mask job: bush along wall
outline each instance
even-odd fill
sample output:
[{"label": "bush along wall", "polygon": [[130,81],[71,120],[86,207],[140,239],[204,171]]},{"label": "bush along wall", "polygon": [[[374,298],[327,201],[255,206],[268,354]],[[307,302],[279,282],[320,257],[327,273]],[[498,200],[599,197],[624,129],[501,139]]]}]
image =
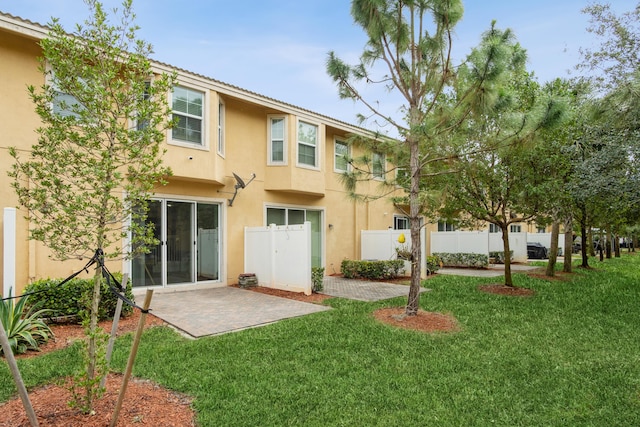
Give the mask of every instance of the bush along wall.
[{"label": "bush along wall", "polygon": [[[489,253],[489,258],[494,260],[496,264],[504,264],[505,260],[505,252],[503,251],[493,251]],[[510,259],[514,260],[513,259],[514,251],[510,251]]]},{"label": "bush along wall", "polygon": [[341,272],[345,278],[359,278],[374,279],[378,280],[383,279],[389,279],[398,277],[403,270],[404,264],[403,260],[379,260],[372,261],[350,260],[344,259],[341,264]]},{"label": "bush along wall", "polygon": [[[64,279],[42,279],[28,285],[25,289],[25,293],[32,293],[29,298],[29,304],[34,305],[40,302],[42,308],[51,310],[50,318],[70,316],[79,318],[79,313],[87,308],[93,288],[93,277],[86,279],[73,279],[62,285],[58,285]],[[103,280],[98,314],[99,320],[112,319],[115,313],[117,298],[108,287],[107,283]],[[134,301],[130,279],[125,287],[125,295],[129,300]],[[123,304],[121,315],[126,317],[131,314],[133,309],[128,304]],[[119,281],[123,280],[121,273],[114,273],[114,277]]]},{"label": "bush along wall", "polygon": [[431,255],[438,257],[442,262],[442,266],[453,267],[487,268],[489,264],[488,256],[484,254],[468,253],[435,253]]},{"label": "bush along wall", "polygon": [[427,273],[428,275],[433,274],[435,274],[440,268],[441,263],[442,263],[441,259],[437,256],[433,255],[426,257]]}]

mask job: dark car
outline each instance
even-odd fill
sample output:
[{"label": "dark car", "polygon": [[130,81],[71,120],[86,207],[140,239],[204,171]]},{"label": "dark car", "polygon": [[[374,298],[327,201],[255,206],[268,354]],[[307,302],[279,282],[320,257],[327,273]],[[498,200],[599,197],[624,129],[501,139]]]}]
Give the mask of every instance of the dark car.
[{"label": "dark car", "polygon": [[527,254],[529,259],[547,259],[548,257],[547,248],[540,243],[536,242],[528,242],[527,245]]}]

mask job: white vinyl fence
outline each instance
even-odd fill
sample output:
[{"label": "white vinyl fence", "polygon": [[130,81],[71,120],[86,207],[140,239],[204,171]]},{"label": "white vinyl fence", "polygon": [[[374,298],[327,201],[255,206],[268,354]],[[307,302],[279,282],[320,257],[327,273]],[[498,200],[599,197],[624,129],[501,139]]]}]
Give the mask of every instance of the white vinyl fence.
[{"label": "white vinyl fence", "polygon": [[[549,251],[551,247],[551,233],[532,233],[528,235],[527,240],[529,242],[536,242],[540,243],[545,246]],[[562,253],[564,246],[564,233],[560,233],[558,237],[558,244],[559,254],[563,254]]]},{"label": "white vinyl fence", "polygon": [[[489,233],[487,229],[480,231],[461,231],[439,232],[431,232],[431,253],[469,253],[484,254],[488,256],[490,252],[499,251],[504,251],[504,246],[502,240],[502,233]],[[510,248],[513,252],[513,262],[527,262],[527,233],[509,233],[509,242]]]},{"label": "white vinyl fence", "polygon": [[16,212],[17,212],[16,208],[4,208],[3,217],[3,278],[2,297],[8,297],[10,289],[14,290],[12,295],[16,295]]},{"label": "white vinyl fence", "polygon": [[260,286],[296,292],[303,292],[307,295],[312,294],[311,269],[311,225],[309,221],[301,225],[280,226],[272,225],[265,227],[245,227],[244,273],[255,273]]},{"label": "white vinyl fence", "polygon": [[[392,260],[397,258],[396,253],[396,248],[401,247],[411,248],[412,241],[411,239],[410,230],[400,230],[389,229],[385,230],[361,230],[361,260]],[[422,257],[421,274],[422,278],[426,273],[426,268],[425,233],[423,228],[421,234]],[[411,271],[411,263],[405,260],[405,274],[409,275]],[[405,237],[405,243],[401,244],[398,240],[402,233]]]}]

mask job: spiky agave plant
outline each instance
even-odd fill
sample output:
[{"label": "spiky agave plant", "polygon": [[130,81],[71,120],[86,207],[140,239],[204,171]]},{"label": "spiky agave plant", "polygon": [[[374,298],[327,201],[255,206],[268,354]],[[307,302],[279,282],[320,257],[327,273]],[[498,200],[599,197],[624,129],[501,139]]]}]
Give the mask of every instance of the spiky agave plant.
[{"label": "spiky agave plant", "polygon": [[[23,296],[15,304],[10,291],[8,299],[2,300],[0,304],[0,317],[13,352],[18,354],[25,353],[28,349],[39,350],[39,345],[48,341],[54,334],[41,317],[45,314],[51,312],[51,310],[45,309],[38,309],[39,304],[29,307],[26,304],[29,296]],[[0,354],[5,351],[0,347]]]}]

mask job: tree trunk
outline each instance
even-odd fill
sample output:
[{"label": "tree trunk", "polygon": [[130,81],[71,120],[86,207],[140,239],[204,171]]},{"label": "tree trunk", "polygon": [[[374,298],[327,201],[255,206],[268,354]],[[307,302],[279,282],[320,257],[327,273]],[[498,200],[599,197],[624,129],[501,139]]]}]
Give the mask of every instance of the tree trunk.
[{"label": "tree trunk", "polygon": [[614,238],[613,242],[614,246],[614,255],[617,259],[618,258],[621,256],[620,249],[620,239],[619,235],[615,234],[614,234],[613,238]]},{"label": "tree trunk", "polygon": [[555,220],[552,225],[550,249],[549,257],[546,269],[545,275],[552,277],[555,275],[555,267],[557,259],[558,249],[559,233],[560,225],[559,221]]},{"label": "tree trunk", "polygon": [[508,225],[504,225],[506,226],[502,226],[502,235],[504,254],[504,269],[505,285],[508,286],[513,287],[513,284],[511,270],[511,260],[510,247],[508,233]]},{"label": "tree trunk", "polygon": [[410,207],[411,245],[411,279],[407,304],[405,313],[408,317],[417,315],[419,307],[421,279],[421,238],[420,233],[421,229],[420,218],[419,190],[420,180],[419,147],[418,141],[409,140],[410,157],[411,182],[409,199]]},{"label": "tree trunk", "polygon": [[570,216],[565,220],[564,227],[565,231],[564,236],[564,253],[563,272],[568,273],[572,273],[572,264],[573,242],[573,236],[572,217]]},{"label": "tree trunk", "polygon": [[96,268],[94,276],[94,284],[92,292],[92,297],[90,309],[89,337],[87,350],[88,354],[87,377],[85,400],[86,408],[91,408],[93,400],[95,386],[93,381],[96,379],[97,363],[97,338],[98,316],[102,276],[102,271],[100,268]]},{"label": "tree trunk", "polygon": [[587,244],[587,236],[586,213],[586,209],[583,205],[582,210],[582,215],[580,219],[581,241],[581,252],[582,260],[581,267],[585,268],[589,267],[588,263]]}]

